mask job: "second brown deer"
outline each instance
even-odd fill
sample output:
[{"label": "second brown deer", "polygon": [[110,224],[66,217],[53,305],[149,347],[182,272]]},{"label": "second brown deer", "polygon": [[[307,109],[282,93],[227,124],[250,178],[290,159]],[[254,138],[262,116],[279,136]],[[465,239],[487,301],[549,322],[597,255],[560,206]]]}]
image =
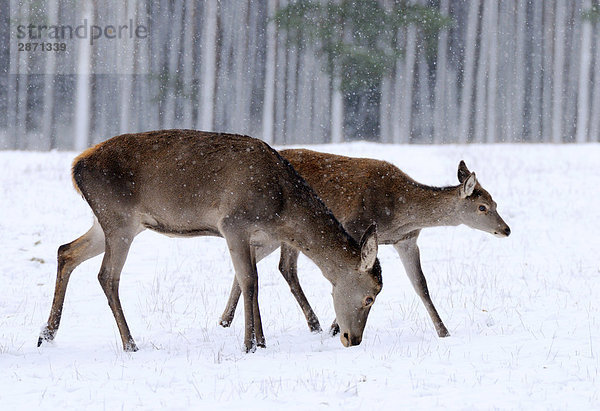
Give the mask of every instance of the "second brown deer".
[{"label": "second brown deer", "polygon": [[245,323],[244,344],[247,352],[265,344],[258,304],[257,260],[283,243],[304,253],[316,263],[333,286],[334,309],[341,328],[340,339],[344,346],[360,344],[369,311],[382,286],[380,266],[377,257],[377,241],[374,224],[367,227],[360,243],[347,233],[331,212],[288,162],[263,141],[244,136],[201,132],[190,130],[164,130],[117,136],[85,151],[74,160],[72,174],[75,186],[88,203],[95,216],[94,224],[87,233],[70,243],[59,247],[57,276],[54,298],[49,318],[38,340],[38,347],[44,341],[53,340],[59,326],[68,282],[72,272],[81,262],[105,252],[98,277],[118,326],[124,350],[134,352],[137,348],[124,317],[119,296],[120,275],[134,237],[146,228],[172,236],[186,237],[204,235],[225,237],[232,260],[237,281],[244,295]]},{"label": "second brown deer", "polygon": [[[428,186],[418,183],[392,164],[374,159],[354,158],[300,149],[281,150],[280,152],[313,188],[353,237],[359,236],[373,221],[378,225],[378,244],[390,244],[394,246],[413,286],[425,306],[439,337],[449,336],[449,332],[439,315],[431,299],[426,280],[421,267],[420,256],[417,240],[422,229],[427,227],[464,225],[502,237],[510,236],[510,229],[497,212],[497,205],[490,194],[479,184],[475,174],[469,170],[462,160],[458,167],[459,185],[441,188]],[[297,275],[298,252],[282,243],[279,268],[304,313],[311,331],[321,331],[320,324],[301,287]],[[221,317],[221,325],[227,327],[232,321],[240,292],[235,280],[228,303]],[[334,334],[340,329],[335,321],[331,328]]]}]

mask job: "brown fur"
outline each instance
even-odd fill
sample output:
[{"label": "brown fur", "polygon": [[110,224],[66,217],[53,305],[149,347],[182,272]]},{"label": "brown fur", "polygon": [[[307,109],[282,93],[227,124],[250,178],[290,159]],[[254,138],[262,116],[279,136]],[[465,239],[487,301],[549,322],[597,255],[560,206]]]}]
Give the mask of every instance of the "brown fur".
[{"label": "brown fur", "polygon": [[[379,160],[347,157],[301,149],[289,149],[280,152],[316,191],[348,231],[357,238],[373,221],[378,225],[378,243],[394,245],[415,288],[431,316],[439,336],[449,335],[430,298],[425,277],[422,272],[417,241],[420,230],[427,227],[464,224],[500,236],[507,236],[511,231],[496,211],[496,204],[489,193],[483,189],[463,162],[459,163],[458,174],[461,185],[439,188],[418,183],[392,164]],[[304,312],[310,329],[314,331],[320,330],[320,325],[297,280],[297,253],[282,243],[280,269]],[[232,320],[239,291],[234,283],[228,305],[223,313],[221,323],[226,326]],[[483,204],[486,208],[485,212],[478,210]]]},{"label": "brown fur", "polygon": [[348,234],[321,200],[284,158],[264,142],[245,136],[182,130],[163,130],[118,136],[85,151],[74,160],[72,174],[76,188],[87,201],[95,216],[95,223],[85,236],[59,248],[59,264],[54,300],[47,326],[38,341],[53,339],[59,325],[67,283],[72,270],[83,261],[105,251],[104,259],[98,276],[118,325],[125,350],[137,350],[124,318],[118,294],[120,273],[133,238],[146,228],[174,236],[214,235],[224,237],[230,250],[238,282],[242,285],[246,317],[245,346],[248,351],[265,344],[258,306],[256,261],[283,242],[303,252],[313,259],[333,285],[334,305],[344,332],[341,339],[345,346],[359,344],[371,304],[362,304],[365,297],[374,298],[381,289],[381,274],[376,256],[378,243],[373,231],[359,243]]}]

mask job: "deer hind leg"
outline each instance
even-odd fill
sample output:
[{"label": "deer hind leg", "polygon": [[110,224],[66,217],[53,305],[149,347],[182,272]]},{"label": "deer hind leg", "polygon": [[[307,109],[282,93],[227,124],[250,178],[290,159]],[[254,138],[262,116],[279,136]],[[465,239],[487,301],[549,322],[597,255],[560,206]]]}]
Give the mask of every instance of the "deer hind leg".
[{"label": "deer hind leg", "polygon": [[140,231],[125,227],[120,228],[106,233],[105,252],[101,267],[98,275],[98,279],[105,294],[119,330],[124,350],[133,352],[138,350],[125,319],[119,296],[120,275],[128,254],[133,239]]},{"label": "deer hind leg", "polygon": [[437,333],[439,337],[448,337],[450,334],[439,315],[431,299],[428,288],[426,279],[421,268],[419,247],[417,245],[417,236],[413,237],[394,244],[394,246],[399,255],[404,266],[407,274],[416,292],[423,302],[434,325]]},{"label": "deer hind leg", "polygon": [[[238,302],[241,295],[241,289],[235,277],[234,277],[228,301],[219,321],[219,324],[224,327],[229,327],[233,321],[233,320]],[[256,262],[258,262],[273,252],[279,245],[276,243],[257,247],[253,247],[255,255]]]},{"label": "deer hind leg", "polygon": [[279,269],[289,286],[292,293],[296,299],[304,314],[311,332],[321,332],[322,330],[318,319],[307,299],[300,285],[297,274],[297,264],[299,251],[288,245],[282,243],[281,250],[281,254],[280,258]]},{"label": "deer hind leg", "polygon": [[43,329],[38,340],[38,347],[45,341],[52,341],[54,338],[60,323],[66,290],[72,271],[81,263],[104,252],[105,246],[105,241],[104,232],[95,218],[94,223],[87,233],[70,243],[60,246],[58,250],[58,261],[57,276],[53,301],[48,321],[46,325]]}]

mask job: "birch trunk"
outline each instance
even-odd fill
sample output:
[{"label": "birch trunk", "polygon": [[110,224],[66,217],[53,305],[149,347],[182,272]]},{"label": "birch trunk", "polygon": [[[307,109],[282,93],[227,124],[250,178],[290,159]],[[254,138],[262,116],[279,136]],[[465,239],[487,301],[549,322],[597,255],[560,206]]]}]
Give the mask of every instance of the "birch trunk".
[{"label": "birch trunk", "polygon": [[193,39],[196,37],[195,32],[195,0],[186,0],[185,5],[185,14],[183,36],[183,111],[181,124],[186,128],[192,128],[194,123],[193,118],[194,95],[193,94],[194,52]]},{"label": "birch trunk", "polygon": [[[89,42],[85,41],[80,41],[79,46],[77,64],[78,69],[77,74],[76,96],[75,117],[74,144],[74,150],[80,151],[84,149],[89,145],[90,137],[90,85],[91,63],[91,52]],[[87,20],[91,26],[93,23],[93,3],[89,0],[85,0],[82,11],[82,20]]]},{"label": "birch trunk", "polygon": [[216,81],[216,44],[218,3],[215,1],[208,1],[204,5],[203,28],[202,65],[203,68],[201,82],[201,102],[198,110],[199,124],[199,128],[205,130],[214,130],[214,105]]},{"label": "birch trunk", "polygon": [[[577,105],[577,117],[576,142],[581,143],[588,141],[589,101],[589,90],[592,49],[592,23],[588,20],[584,20],[582,28],[581,43],[579,69],[579,79]],[[591,0],[584,0],[583,10],[591,10]],[[579,19],[582,16],[578,15]]]},{"label": "birch trunk", "polygon": [[[21,149],[27,148],[29,141],[27,122],[28,96],[29,80],[28,55],[30,53],[22,52],[18,54],[18,93],[16,122],[15,123],[17,130],[21,131],[20,135],[15,133],[13,136],[14,140],[14,148]],[[29,12],[30,2],[24,2],[20,8],[20,15],[23,21],[29,21]]]},{"label": "birch trunk", "polygon": [[[449,108],[447,104],[447,81],[448,75],[447,58],[448,36],[448,30],[445,29],[440,32],[438,39],[435,86],[434,93],[434,115],[433,132],[434,136],[433,140],[435,144],[440,144],[444,139],[447,134],[447,126],[448,112]],[[440,0],[440,13],[444,15],[449,15],[449,0]]]},{"label": "birch trunk", "polygon": [[[274,123],[274,109],[275,91],[276,49],[277,45],[276,38],[276,30],[275,23],[270,20],[267,22],[266,37],[266,53],[265,70],[264,91],[262,121],[262,132],[263,140],[270,144],[273,143]],[[277,9],[277,0],[268,0],[267,7],[267,18],[270,19],[274,14]]]},{"label": "birch trunk", "polygon": [[[54,85],[54,81],[56,77],[56,53],[47,53],[45,56],[46,59],[45,64],[43,107],[42,132],[43,136],[48,139],[48,145],[50,149],[55,149],[57,146],[56,135],[54,125],[54,104],[55,100]],[[58,0],[49,0],[48,3],[47,15],[50,22],[54,22],[58,21]]]},{"label": "birch trunk", "polygon": [[[124,133],[132,131],[130,117],[132,105],[132,86],[134,59],[134,51],[129,48],[133,46],[133,43],[128,41],[119,41],[120,51],[118,66],[120,66],[119,77],[121,99],[120,110],[120,123],[119,132]],[[123,16],[133,19],[135,15],[135,1],[131,0],[119,4],[118,9],[120,12],[119,17]]]},{"label": "birch trunk", "polygon": [[463,77],[461,95],[459,133],[459,142],[464,143],[468,142],[469,138],[470,125],[472,112],[472,106],[473,80],[475,68],[475,56],[477,36],[477,30],[479,21],[478,17],[480,6],[480,0],[470,1],[467,25],[467,32],[465,42],[465,58],[463,68]]},{"label": "birch trunk", "polygon": [[487,82],[487,131],[484,139],[488,143],[496,142],[496,105],[497,97],[496,92],[498,63],[497,54],[498,13],[498,4],[493,0],[489,5],[489,24],[486,30],[489,34],[489,66]]},{"label": "birch trunk", "polygon": [[414,24],[410,24],[407,28],[405,55],[405,62],[403,70],[402,83],[402,95],[400,104],[399,133],[400,142],[407,143],[411,140],[412,117],[413,95],[413,90],[415,74],[416,52],[416,28]]},{"label": "birch trunk", "polygon": [[[524,113],[527,70],[525,62],[526,24],[526,0],[517,0],[516,38],[515,63],[515,69],[514,74],[515,78],[513,84],[514,108],[512,117],[510,120],[512,124],[512,133],[509,137],[512,142],[521,141],[524,135]],[[533,49],[534,53],[539,51],[539,49]]]},{"label": "birch trunk", "polygon": [[554,2],[544,2],[544,48],[543,71],[543,85],[542,128],[543,141],[547,142],[552,140],[552,112],[553,90],[552,76],[553,64],[554,28],[555,24],[554,19]]},{"label": "birch trunk", "polygon": [[234,84],[233,90],[234,106],[231,112],[233,132],[244,133],[248,115],[246,111],[246,102],[247,96],[246,79],[248,76],[247,70],[248,42],[247,32],[248,28],[248,0],[245,0],[236,2],[235,20],[237,24],[234,30],[234,46],[233,50]]},{"label": "birch trunk", "polygon": [[600,142],[600,33],[596,32],[595,38],[594,68],[593,73],[594,77],[592,95],[591,119],[590,124],[590,136],[589,140],[593,142]]},{"label": "birch trunk", "polygon": [[343,142],[343,125],[344,117],[343,96],[341,90],[341,79],[339,74],[334,76],[332,83],[331,104],[331,143],[339,143]]},{"label": "birch trunk", "polygon": [[562,128],[563,104],[563,81],[565,49],[565,30],[566,8],[565,0],[557,0],[556,4],[555,23],[554,50],[553,79],[552,110],[552,142],[559,143],[563,141]]},{"label": "birch trunk", "polygon": [[491,23],[491,11],[493,7],[492,3],[495,0],[485,0],[483,3],[483,21],[485,29],[481,31],[480,50],[478,61],[478,68],[476,81],[475,120],[475,125],[473,141],[479,143],[485,141],[484,134],[486,131],[486,112],[485,105],[487,86],[488,64],[489,42],[489,33],[488,28]]},{"label": "birch trunk", "polygon": [[181,51],[181,34],[183,11],[183,3],[178,2],[173,4],[173,17],[170,23],[171,28],[168,41],[169,48],[168,61],[168,71],[165,107],[164,112],[164,128],[170,128],[175,127],[176,109],[176,86],[179,76],[179,55]]},{"label": "birch trunk", "polygon": [[533,2],[533,27],[531,65],[531,84],[529,92],[530,94],[530,122],[531,126],[530,135],[531,141],[542,141],[542,92],[544,85],[543,76],[544,78],[543,61],[543,36],[544,32],[543,19],[544,4],[541,2]]}]

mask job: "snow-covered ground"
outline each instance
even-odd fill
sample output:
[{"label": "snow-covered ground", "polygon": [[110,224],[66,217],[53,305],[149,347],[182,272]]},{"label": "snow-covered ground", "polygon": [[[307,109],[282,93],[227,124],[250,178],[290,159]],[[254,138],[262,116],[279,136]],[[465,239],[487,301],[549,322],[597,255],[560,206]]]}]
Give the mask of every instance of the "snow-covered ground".
[{"label": "snow-covered ground", "polygon": [[[393,146],[357,143],[346,145],[315,147],[320,150],[390,160],[420,182],[436,185],[456,184],[456,165],[463,158],[499,204],[499,212],[511,227],[512,235],[504,240],[462,226],[424,230],[420,239],[423,267],[437,308],[453,336],[439,340],[420,300],[412,289],[392,247],[379,248],[385,286],[372,309],[361,346],[344,349],[338,338],[309,332],[302,314],[277,269],[278,252],[259,263],[260,305],[268,347],[253,354],[243,353],[243,314],[241,305],[231,329],[217,325],[233,279],[232,265],[222,238],[173,239],[146,231],[136,238],[122,275],[121,294],[124,310],[140,352],[123,353],[116,325],[96,278],[100,256],[81,265],[71,277],[61,327],[54,343],[35,347],[39,332],[48,315],[54,289],[57,247],[81,235],[91,224],[91,211],[71,186],[69,169],[73,153],[0,152],[0,402],[2,409],[133,409],[239,409],[360,409],[490,409],[600,409],[600,145]],[[300,280],[324,328],[334,319],[329,285],[309,259],[300,257]]]}]

